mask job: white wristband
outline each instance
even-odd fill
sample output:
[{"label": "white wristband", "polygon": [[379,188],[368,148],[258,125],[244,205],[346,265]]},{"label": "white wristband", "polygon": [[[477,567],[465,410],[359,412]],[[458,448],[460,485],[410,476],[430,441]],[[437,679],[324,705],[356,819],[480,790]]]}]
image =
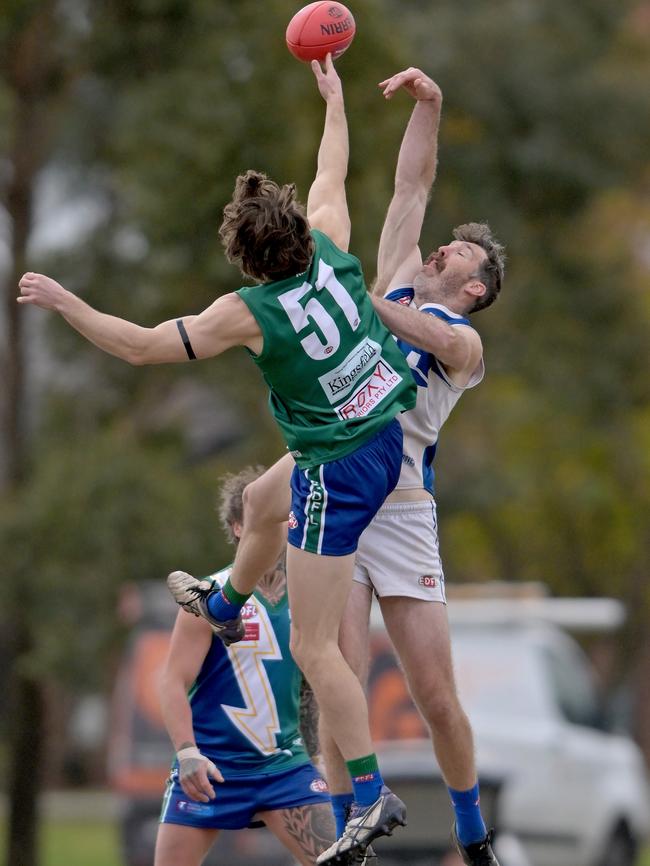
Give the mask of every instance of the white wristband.
[{"label": "white wristband", "polygon": [[191,747],[187,747],[177,752],[177,759],[180,761],[191,758],[207,760],[201,753],[195,745]]}]

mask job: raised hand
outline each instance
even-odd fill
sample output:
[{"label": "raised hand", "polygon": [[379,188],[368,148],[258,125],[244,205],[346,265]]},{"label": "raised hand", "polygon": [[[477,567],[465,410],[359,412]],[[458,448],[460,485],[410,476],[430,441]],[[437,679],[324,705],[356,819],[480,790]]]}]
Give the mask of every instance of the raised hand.
[{"label": "raised hand", "polygon": [[60,304],[68,293],[60,284],[45,275],[29,272],[23,275],[19,282],[20,295],[17,299],[18,303],[35,305],[44,309],[58,310]]},{"label": "raised hand", "polygon": [[326,102],[333,98],[343,98],[342,87],[341,81],[335,69],[331,54],[328,54],[324,62],[324,70],[319,61],[315,60],[311,62],[311,66],[316,78],[319,90]]},{"label": "raised hand", "polygon": [[442,94],[438,85],[428,76],[418,68],[410,67],[381,82],[378,86],[383,89],[383,94],[386,99],[391,99],[394,94],[401,88],[405,89],[412,97],[419,101],[429,101],[442,100]]}]

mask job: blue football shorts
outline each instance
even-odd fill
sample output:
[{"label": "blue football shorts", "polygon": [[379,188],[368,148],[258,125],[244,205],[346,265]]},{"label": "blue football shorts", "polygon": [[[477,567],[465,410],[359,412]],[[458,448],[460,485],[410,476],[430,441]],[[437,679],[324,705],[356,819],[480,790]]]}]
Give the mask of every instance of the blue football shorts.
[{"label": "blue football shorts", "polygon": [[342,556],[356,551],[359,538],[399,480],[402,460],[403,436],[401,424],[394,418],[389,424],[351,453],[342,458],[307,469],[294,468],[291,480],[292,497],[289,521],[288,542],[293,546],[316,554]]},{"label": "blue football shorts", "polygon": [[192,800],[181,788],[177,769],[173,770],[167,782],[160,815],[160,822],[206,829],[234,830],[263,825],[253,817],[261,812],[296,808],[301,806],[331,802],[326,783],[310,762],[278,773],[231,777],[222,783],[212,782],[217,797],[208,803]]}]

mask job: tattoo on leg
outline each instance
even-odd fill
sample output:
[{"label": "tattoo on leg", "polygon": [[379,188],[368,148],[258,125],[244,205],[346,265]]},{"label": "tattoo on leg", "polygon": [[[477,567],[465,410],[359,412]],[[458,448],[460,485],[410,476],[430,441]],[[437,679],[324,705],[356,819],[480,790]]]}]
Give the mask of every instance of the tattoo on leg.
[{"label": "tattoo on leg", "polygon": [[320,752],[318,730],[319,724],[319,710],[313,690],[305,678],[303,677],[301,682],[300,699],[300,718],[299,725],[306,749],[311,759]]},{"label": "tattoo on leg", "polygon": [[298,843],[305,855],[315,861],[316,857],[332,844],[336,837],[334,820],[330,806],[323,803],[283,810],[284,826],[286,830]]}]

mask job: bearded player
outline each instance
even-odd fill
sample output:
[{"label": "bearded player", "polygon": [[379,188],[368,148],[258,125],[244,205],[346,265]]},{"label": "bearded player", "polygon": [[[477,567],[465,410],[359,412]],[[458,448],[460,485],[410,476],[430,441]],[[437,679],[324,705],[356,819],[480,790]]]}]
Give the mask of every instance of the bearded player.
[{"label": "bearded player", "polygon": [[[479,384],[483,376],[482,344],[479,336],[467,317],[489,306],[499,294],[504,266],[503,248],[493,237],[487,225],[473,223],[455,228],[453,240],[437,249],[423,262],[419,242],[424,214],[437,166],[437,142],[442,96],[435,82],[413,67],[381,83],[388,99],[402,87],[417,100],[398,157],[394,194],[383,229],[378,256],[378,276],[374,289],[376,310],[396,336],[418,386],[417,407],[401,416],[404,438],[401,476],[395,489],[361,537],[356,556],[354,581],[340,632],[343,655],[363,680],[368,656],[368,624],[372,592],[377,593],[386,625],[402,664],[415,701],[430,728],[436,757],[448,787],[455,814],[452,838],[465,864],[472,866],[498,866],[481,813],[470,723],[458,700],[453,675],[442,566],[439,552],[433,482],[433,462],[439,431],[464,391]],[[259,524],[283,512],[278,499],[289,505],[283,490],[290,470],[285,457],[245,492],[247,519]],[[339,837],[343,833],[354,796],[346,768],[325,729],[321,738]],[[318,862],[334,862],[340,846],[338,842]]]},{"label": "bearded player", "polygon": [[[378,277],[374,287],[375,305],[382,319],[396,336],[418,386],[417,407],[402,416],[404,439],[403,466],[398,484],[359,541],[353,587],[341,629],[343,653],[362,679],[365,673],[371,594],[378,596],[381,612],[416,704],[430,729],[435,753],[456,815],[451,838],[467,866],[498,866],[481,813],[471,726],[457,696],[453,673],[442,564],[438,542],[433,463],[440,429],[464,391],[477,385],[484,376],[482,344],[468,317],[489,306],[499,294],[504,268],[503,249],[485,224],[472,223],[455,228],[451,241],[439,247],[423,261],[418,244],[428,197],[436,173],[438,132],[442,95],[435,82],[413,67],[382,83],[387,98],[402,88],[417,100],[398,155],[394,194],[384,224],[378,254]],[[330,739],[322,737],[335,814],[352,799],[348,775]]]}]

